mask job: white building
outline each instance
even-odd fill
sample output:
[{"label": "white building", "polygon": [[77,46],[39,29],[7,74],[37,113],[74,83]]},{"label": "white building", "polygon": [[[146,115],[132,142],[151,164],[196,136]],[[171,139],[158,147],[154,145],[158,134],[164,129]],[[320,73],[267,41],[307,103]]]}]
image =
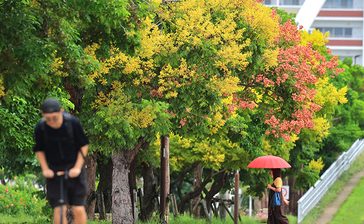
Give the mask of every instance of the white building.
[{"label": "white building", "polygon": [[364,22],[363,18],[364,0],[263,0],[264,4],[273,7],[278,7],[292,13],[296,13],[296,22],[307,30],[318,29],[324,32],[328,32],[330,33],[328,45],[334,55],[338,55],[342,59],[346,57],[349,57],[353,59],[353,63],[364,65],[364,48],[363,46]]}]

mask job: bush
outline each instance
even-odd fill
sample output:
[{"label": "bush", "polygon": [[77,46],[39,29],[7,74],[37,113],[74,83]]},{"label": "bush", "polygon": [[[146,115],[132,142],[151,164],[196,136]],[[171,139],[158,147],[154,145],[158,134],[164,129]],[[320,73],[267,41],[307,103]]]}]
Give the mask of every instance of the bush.
[{"label": "bush", "polygon": [[33,175],[27,175],[20,177],[16,178],[15,177],[13,181],[9,182],[5,185],[0,185],[0,213],[5,214],[10,216],[27,215],[33,217],[41,217],[45,219],[50,213],[50,208],[48,205],[42,190],[36,188],[34,184],[35,184],[36,177]]}]

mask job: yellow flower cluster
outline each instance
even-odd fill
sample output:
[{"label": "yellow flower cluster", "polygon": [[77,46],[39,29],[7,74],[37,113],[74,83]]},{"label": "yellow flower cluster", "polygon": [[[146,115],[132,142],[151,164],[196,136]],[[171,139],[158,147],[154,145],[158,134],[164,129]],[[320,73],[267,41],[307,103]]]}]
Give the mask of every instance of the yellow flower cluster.
[{"label": "yellow flower cluster", "polygon": [[321,157],[317,160],[311,160],[308,166],[309,166],[309,168],[317,172],[318,173],[323,169],[324,165],[322,158]]},{"label": "yellow flower cluster", "polygon": [[94,43],[90,45],[86,47],[85,46],[84,52],[95,60],[97,60],[96,53],[96,52],[100,47],[100,45],[96,43]]},{"label": "yellow flower cluster", "polygon": [[225,124],[226,123],[226,119],[224,117],[220,112],[216,112],[210,119],[210,117],[206,118],[208,123],[208,125],[210,129],[212,134],[216,134]]},{"label": "yellow flower cluster", "polygon": [[[248,64],[248,59],[252,53],[244,49],[251,44],[250,39],[244,39],[244,28],[238,28],[238,18],[242,12],[241,1],[237,0],[211,0],[207,1],[191,0],[185,0],[169,5],[170,10],[163,10],[160,15],[163,19],[171,21],[174,23],[173,29],[175,29],[174,42],[179,48],[185,44],[192,45],[192,47],[201,47],[204,45],[210,45],[217,49],[216,56],[210,59],[215,61],[216,67],[221,69],[227,74],[229,74],[229,66],[242,71]],[[221,12],[221,18],[212,18],[211,11],[216,12]]]},{"label": "yellow flower cluster", "polygon": [[150,105],[146,107],[139,110],[136,109],[131,111],[131,115],[130,117],[131,121],[136,127],[141,128],[146,128],[150,126],[153,122],[156,117],[154,111],[153,107]]},{"label": "yellow flower cluster", "polygon": [[137,72],[141,73],[143,72],[140,68],[140,58],[135,58],[129,57],[125,54],[121,52],[118,48],[114,47],[110,48],[110,57],[106,59],[101,61],[97,59],[96,52],[100,46],[97,44],[93,44],[88,46],[84,49],[85,53],[91,57],[91,58],[99,63],[99,68],[89,75],[89,79],[92,83],[97,81],[103,85],[107,85],[108,83],[107,79],[106,79],[105,75],[109,74],[110,70],[123,66],[124,66],[124,73],[129,74],[133,72]]},{"label": "yellow flower cluster", "polygon": [[[182,1],[177,3],[171,10],[177,14],[175,17],[176,39],[176,43],[180,46],[185,43],[189,43],[193,46],[201,46],[204,40],[210,37],[213,37],[216,32],[215,28],[211,22],[210,15],[206,12],[205,1],[188,0],[190,1]],[[170,19],[173,20],[173,18]]]},{"label": "yellow flower cluster", "polygon": [[185,59],[181,59],[181,60],[180,64],[178,68],[174,68],[169,64],[167,64],[163,67],[158,76],[159,91],[164,94],[167,99],[172,98],[174,98],[178,96],[178,88],[180,88],[186,85],[195,79],[198,75],[194,70],[188,68],[187,62]]},{"label": "yellow flower cluster", "polygon": [[315,132],[319,140],[322,139],[323,139],[329,135],[329,129],[331,126],[327,119],[326,119],[322,117],[318,117],[313,119],[314,125],[314,127],[310,130],[314,132]]},{"label": "yellow flower cluster", "polygon": [[198,154],[202,154],[202,161],[210,167],[214,169],[219,169],[221,165],[224,161],[225,157],[224,149],[220,148],[218,145],[208,142],[208,140],[204,140],[203,142],[197,143],[193,149],[193,151],[197,153]]},{"label": "yellow flower cluster", "polygon": [[[110,92],[106,94],[102,91],[98,92],[98,97],[97,97],[92,105],[92,108],[97,109],[97,108],[110,105],[112,102],[112,98],[118,95],[123,96],[123,92],[122,94],[123,88],[123,84],[117,81],[115,81],[112,83],[112,87]],[[124,97],[123,97],[121,98],[126,98]]]},{"label": "yellow flower cluster", "polygon": [[278,65],[278,58],[279,50],[278,48],[276,49],[268,49],[264,50],[263,57],[264,67],[265,69],[269,69],[270,68]]},{"label": "yellow flower cluster", "polygon": [[107,106],[109,102],[109,100],[107,96],[103,91],[99,91],[101,92],[98,92],[98,96],[96,98],[94,102],[91,106],[93,109],[96,109],[100,107],[101,106]]},{"label": "yellow flower cluster", "polygon": [[57,76],[63,77],[67,77],[68,75],[69,74],[63,71],[62,70],[64,63],[64,62],[61,57],[56,57],[53,61],[51,65],[51,72]]},{"label": "yellow flower cluster", "polygon": [[162,33],[156,24],[154,24],[151,18],[147,17],[143,22],[143,28],[140,32],[141,38],[140,43],[140,47],[135,54],[142,58],[152,58],[155,54],[164,53],[175,53],[178,49],[173,43],[172,34],[166,34]]},{"label": "yellow flower cluster", "polygon": [[255,30],[256,30],[259,36],[259,39],[269,44],[273,44],[279,34],[279,27],[278,16],[272,16],[272,10],[269,8],[259,3],[255,0],[234,0],[242,4],[244,10],[242,10],[241,15],[248,24],[250,26]]},{"label": "yellow flower cluster", "polygon": [[302,31],[301,34],[301,45],[306,46],[309,44],[311,44],[314,48],[318,47],[322,47],[326,45],[328,41],[328,32],[327,32],[324,34],[322,33],[318,30],[314,29],[311,34],[306,31]]},{"label": "yellow flower cluster", "polygon": [[243,71],[246,67],[249,64],[247,59],[251,56],[251,52],[247,52],[243,53],[244,48],[250,44],[250,40],[244,43],[246,44],[239,44],[236,42],[231,42],[227,45],[223,45],[219,51],[215,54],[217,55],[219,60],[215,61],[216,66],[225,71],[225,73],[229,74],[229,71],[228,66],[231,66],[237,68],[237,70]]},{"label": "yellow flower cluster", "polygon": [[240,81],[238,77],[230,76],[228,76],[220,78],[216,76],[213,76],[211,82],[211,89],[215,90],[223,99],[222,101],[225,106],[231,105],[233,102],[233,95],[238,92],[243,90],[243,88],[239,85]]},{"label": "yellow flower cluster", "polygon": [[186,153],[186,150],[191,150],[192,146],[193,148],[193,143],[191,139],[189,138],[180,136],[180,135],[179,135],[174,134],[170,135],[170,142],[172,142],[173,141],[178,148],[176,148],[171,152],[175,152],[171,154],[170,161],[171,168],[175,170],[180,170],[186,162],[191,162],[192,164],[191,158],[187,155],[191,155],[188,153]]},{"label": "yellow flower cluster", "polygon": [[[97,81],[103,85],[109,84],[107,80],[107,75],[114,69],[120,69],[121,73],[126,75],[130,75],[134,85],[137,86],[147,84],[149,84],[152,78],[154,78],[156,75],[153,70],[156,65],[153,59],[142,58],[143,54],[136,54],[139,56],[130,56],[125,54],[115,47],[110,48],[110,57],[104,60],[98,60],[95,53],[99,46],[98,44],[93,44],[85,48],[85,52],[93,59],[99,63],[99,68],[89,75],[90,82],[95,82]],[[143,51],[144,55],[147,52]],[[150,45],[153,46],[153,44]]]},{"label": "yellow flower cluster", "polygon": [[344,87],[338,90],[336,87],[329,83],[329,79],[326,77],[321,79],[316,83],[316,87],[317,91],[314,101],[318,105],[322,106],[326,104],[332,105],[336,105],[338,103],[343,104],[347,102],[347,98],[345,97],[347,92],[347,87]]}]

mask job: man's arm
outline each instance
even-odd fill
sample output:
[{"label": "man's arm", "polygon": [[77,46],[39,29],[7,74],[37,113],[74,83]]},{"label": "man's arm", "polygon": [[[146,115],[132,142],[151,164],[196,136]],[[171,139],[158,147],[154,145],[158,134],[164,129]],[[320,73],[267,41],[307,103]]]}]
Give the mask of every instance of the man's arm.
[{"label": "man's arm", "polygon": [[37,151],[36,154],[37,160],[39,161],[42,171],[43,176],[47,178],[52,178],[54,176],[54,172],[50,169],[49,169],[44,152],[42,151]]},{"label": "man's arm", "polygon": [[[74,166],[69,172],[69,176],[72,178],[74,178],[80,175],[82,167],[84,163],[85,162],[84,157],[86,158],[88,150],[88,145],[86,145],[82,147],[81,146],[80,151],[77,156],[77,159]],[[81,153],[82,151],[82,155]]]},{"label": "man's arm", "polygon": [[84,162],[84,157],[86,158],[88,150],[88,145],[84,145],[86,146],[81,147],[80,152],[78,154],[76,162],[74,168],[82,169],[82,167],[85,161]]}]

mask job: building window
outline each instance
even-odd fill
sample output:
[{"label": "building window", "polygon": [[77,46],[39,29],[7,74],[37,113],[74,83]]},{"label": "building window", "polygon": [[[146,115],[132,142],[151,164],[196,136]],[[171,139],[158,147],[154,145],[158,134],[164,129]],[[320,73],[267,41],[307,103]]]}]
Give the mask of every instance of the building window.
[{"label": "building window", "polygon": [[303,0],[280,0],[279,4],[282,5],[292,5],[296,6],[301,5],[303,4]]},{"label": "building window", "polygon": [[325,4],[324,4],[323,8],[353,8],[353,0],[326,0]]},{"label": "building window", "polygon": [[352,33],[352,29],[354,28],[350,28],[334,27],[317,27],[316,29],[320,30],[323,33],[329,32],[330,33],[330,37],[336,37],[351,38],[353,37]]},{"label": "building window", "polygon": [[267,5],[272,5],[272,1],[270,0],[264,0],[264,4]]}]

